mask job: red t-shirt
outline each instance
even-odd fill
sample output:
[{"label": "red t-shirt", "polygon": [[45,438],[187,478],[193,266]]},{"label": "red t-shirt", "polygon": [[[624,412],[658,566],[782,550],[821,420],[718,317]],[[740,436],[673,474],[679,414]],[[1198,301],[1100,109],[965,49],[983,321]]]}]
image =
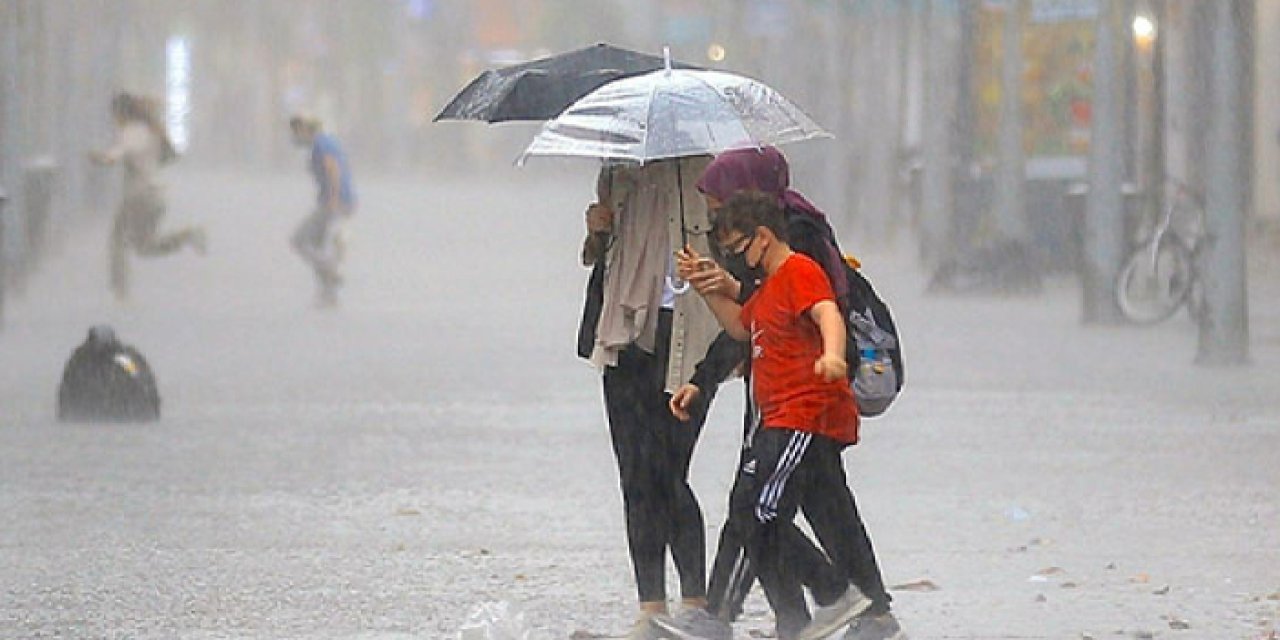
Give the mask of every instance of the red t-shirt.
[{"label": "red t-shirt", "polygon": [[755,398],[761,410],[765,425],[819,434],[847,444],[857,443],[859,419],[855,400],[847,378],[825,383],[814,371],[814,365],[823,351],[820,330],[807,313],[817,302],[836,299],[829,281],[817,262],[798,252],[787,258],[777,271],[765,278],[761,286],[744,304],[740,317],[743,324],[751,332],[751,378]]}]

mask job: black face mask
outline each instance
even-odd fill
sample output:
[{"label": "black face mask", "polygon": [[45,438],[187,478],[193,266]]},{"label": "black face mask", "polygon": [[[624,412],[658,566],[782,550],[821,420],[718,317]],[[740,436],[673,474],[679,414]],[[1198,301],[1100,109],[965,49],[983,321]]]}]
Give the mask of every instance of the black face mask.
[{"label": "black face mask", "polygon": [[723,267],[741,283],[747,284],[759,281],[764,274],[760,264],[753,267],[747,264],[746,254],[754,240],[754,236],[740,252],[726,252],[723,258]]}]

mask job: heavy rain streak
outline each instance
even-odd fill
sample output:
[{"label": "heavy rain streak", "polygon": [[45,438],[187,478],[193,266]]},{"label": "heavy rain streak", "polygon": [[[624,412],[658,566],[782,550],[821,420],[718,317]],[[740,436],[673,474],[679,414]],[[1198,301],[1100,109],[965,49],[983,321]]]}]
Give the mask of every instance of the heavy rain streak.
[{"label": "heavy rain streak", "polygon": [[0,0],[0,638],[326,638],[466,640],[658,639],[1149,638],[1278,639],[1280,630],[1280,0]]}]

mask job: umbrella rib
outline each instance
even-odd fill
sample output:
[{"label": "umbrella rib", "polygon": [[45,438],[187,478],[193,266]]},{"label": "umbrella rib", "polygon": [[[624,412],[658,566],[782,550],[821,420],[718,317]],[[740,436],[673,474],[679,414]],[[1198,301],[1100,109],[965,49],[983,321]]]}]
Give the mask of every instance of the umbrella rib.
[{"label": "umbrella rib", "polygon": [[[706,86],[719,100],[730,108],[734,112],[740,115],[743,115],[741,111],[721,93],[717,87],[711,83],[701,75],[689,74],[688,77]],[[755,80],[744,76],[746,80],[757,84],[769,92],[771,98],[776,91],[766,85],[764,85]],[[786,114],[789,120],[791,129],[804,129],[790,114]],[[761,145],[759,140],[751,139],[747,141],[759,149]],[[793,109],[800,110],[798,106],[792,105]],[[754,137],[748,129],[747,131],[748,136]]]},{"label": "umbrella rib", "polygon": [[[700,74],[688,74],[687,77],[701,84],[709,90],[716,98],[720,102],[728,107],[730,111],[741,116],[741,111],[720,91],[718,87],[710,82]],[[749,138],[745,141],[757,148],[761,148],[761,144],[745,125],[745,121],[743,121],[743,130]],[[710,123],[704,125],[710,130]]]},{"label": "umbrella rib", "polygon": [[711,91],[712,94],[715,95],[718,100],[729,107],[731,111],[738,113],[738,110],[733,103],[728,100],[726,96],[724,96],[716,86],[712,84],[706,79],[700,75],[696,75],[690,74],[689,77],[702,84]]},{"label": "umbrella rib", "polygon": [[644,125],[644,144],[640,155],[642,156],[641,163],[645,163],[643,157],[647,157],[649,152],[650,136],[652,129],[652,124],[651,120],[653,111],[653,106],[660,83],[655,81],[650,88],[649,97],[645,104]]}]

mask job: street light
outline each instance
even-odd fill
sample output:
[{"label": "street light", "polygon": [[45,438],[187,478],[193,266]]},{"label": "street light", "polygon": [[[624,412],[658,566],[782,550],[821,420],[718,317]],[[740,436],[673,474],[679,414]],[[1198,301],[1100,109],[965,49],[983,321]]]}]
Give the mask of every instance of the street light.
[{"label": "street light", "polygon": [[1141,14],[1139,14],[1134,17],[1132,24],[1132,29],[1134,40],[1137,45],[1145,50],[1150,48],[1156,38],[1157,32],[1157,28],[1154,21],[1151,17]]},{"label": "street light", "polygon": [[189,143],[189,121],[191,106],[191,53],[188,39],[182,36],[173,36],[166,41],[166,57],[165,80],[166,89],[165,102],[165,113],[166,127],[175,148],[179,153],[185,151]]}]

